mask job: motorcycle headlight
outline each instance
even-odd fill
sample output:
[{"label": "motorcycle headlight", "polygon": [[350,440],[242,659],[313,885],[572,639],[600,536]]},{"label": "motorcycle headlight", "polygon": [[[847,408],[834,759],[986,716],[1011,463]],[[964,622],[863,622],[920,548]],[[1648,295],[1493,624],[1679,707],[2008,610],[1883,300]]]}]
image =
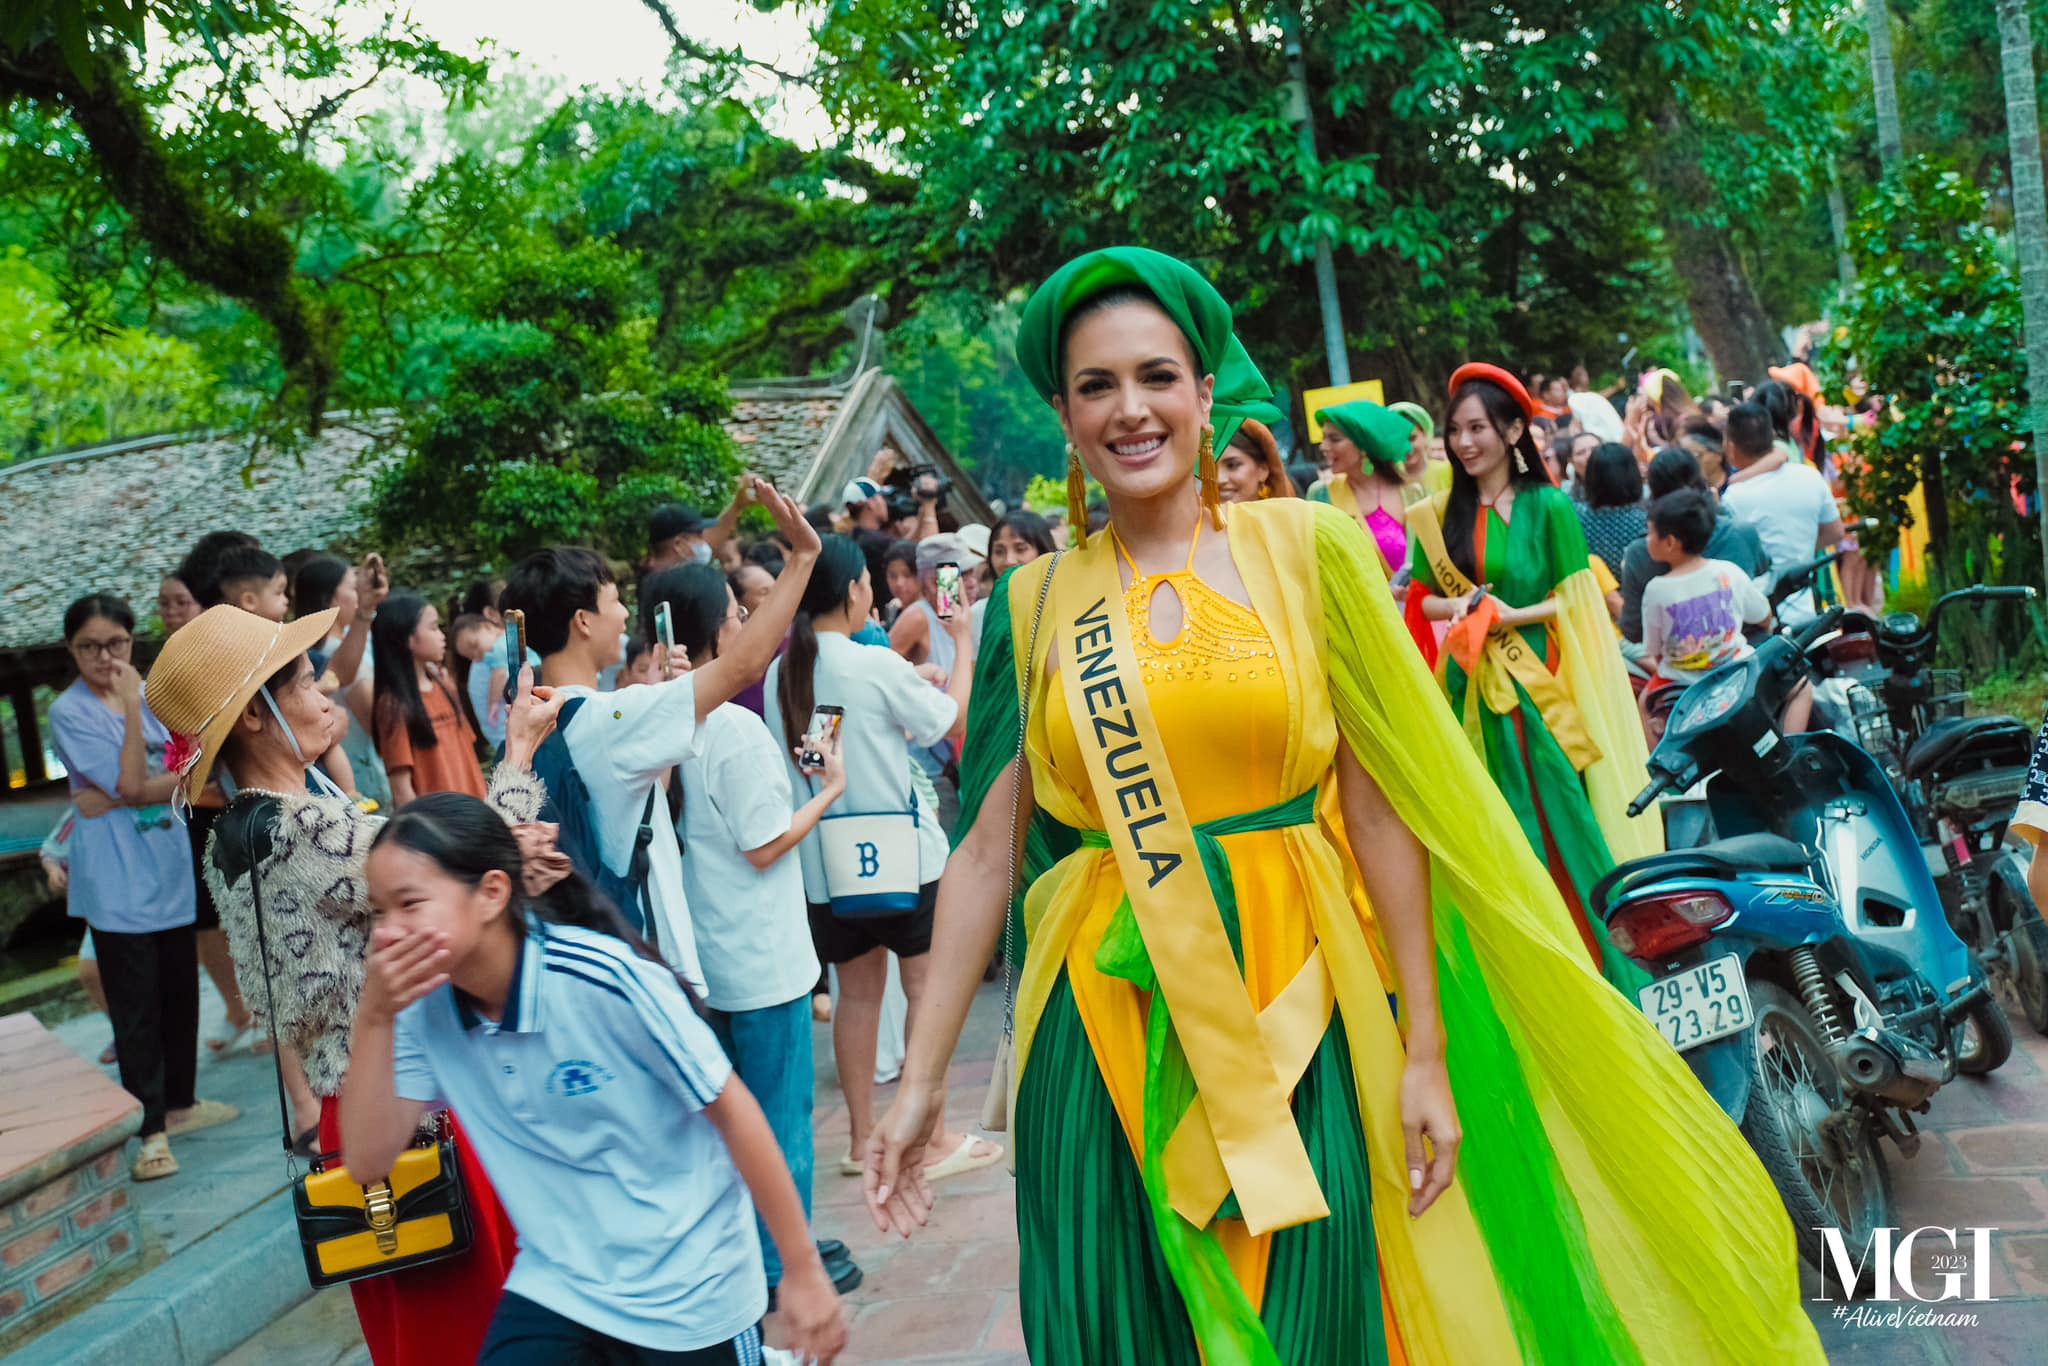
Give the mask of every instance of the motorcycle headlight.
[{"label": "motorcycle headlight", "polygon": [[1688,734],[1701,729],[1726,716],[1746,695],[1749,685],[1748,670],[1737,666],[1690,686],[1680,700],[1667,728],[1667,733]]}]

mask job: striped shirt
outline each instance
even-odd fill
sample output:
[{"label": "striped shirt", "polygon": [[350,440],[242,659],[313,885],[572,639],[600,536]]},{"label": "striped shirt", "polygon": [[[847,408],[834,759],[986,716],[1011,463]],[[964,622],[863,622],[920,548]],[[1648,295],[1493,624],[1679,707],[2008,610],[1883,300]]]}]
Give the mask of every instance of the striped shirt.
[{"label": "striped shirt", "polygon": [[502,1021],[485,1020],[450,984],[402,1011],[396,1029],[395,1080],[399,1096],[453,1108],[519,1234],[519,1252],[505,1289],[624,1342],[682,1352],[730,1341],[760,1320],[766,1309],[766,1285],[751,1200],[716,1129],[701,1111],[723,1091],[731,1066],[669,972],[610,936],[569,926],[529,923]]}]

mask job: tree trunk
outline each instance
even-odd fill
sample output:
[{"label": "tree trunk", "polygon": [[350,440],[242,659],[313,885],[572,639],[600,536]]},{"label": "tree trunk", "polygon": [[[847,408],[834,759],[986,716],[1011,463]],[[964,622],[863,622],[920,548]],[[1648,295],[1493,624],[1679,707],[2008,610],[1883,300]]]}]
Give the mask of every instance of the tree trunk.
[{"label": "tree trunk", "polygon": [[1698,157],[1693,154],[1684,120],[1675,106],[1668,106],[1657,122],[1666,139],[1654,198],[1665,206],[1665,228],[1671,243],[1673,269],[1684,284],[1694,326],[1723,381],[1762,382],[1768,366],[1784,358],[1784,342],[1759,301],[1724,224],[1694,215],[1711,212],[1718,199]]},{"label": "tree trunk", "polygon": [[1828,168],[1827,205],[1829,209],[1833,241],[1836,253],[1838,276],[1845,295],[1854,288],[1856,281],[1855,267],[1848,251],[1848,212],[1836,163],[1831,156]]},{"label": "tree trunk", "polygon": [[1881,169],[1887,173],[1895,170],[1903,158],[1903,144],[1889,20],[1888,0],[1864,0],[1863,7],[1868,37]]},{"label": "tree trunk", "polygon": [[2044,561],[2044,583],[2048,583],[2048,361],[2048,192],[2044,192],[2035,74],[2029,14],[2024,0],[1997,0],[2015,216],[2015,239],[2020,270],[2028,382],[2028,422],[2035,454]]}]

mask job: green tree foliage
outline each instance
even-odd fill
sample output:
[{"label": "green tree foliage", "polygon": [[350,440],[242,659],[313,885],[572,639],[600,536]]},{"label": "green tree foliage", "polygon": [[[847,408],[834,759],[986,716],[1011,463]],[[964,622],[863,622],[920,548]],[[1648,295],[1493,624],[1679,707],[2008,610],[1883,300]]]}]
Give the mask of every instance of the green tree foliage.
[{"label": "green tree foliage", "polygon": [[1015,505],[1033,474],[1064,473],[1064,442],[1052,411],[1031,387],[1015,361],[1016,310],[1004,304],[986,311],[956,300],[928,299],[916,317],[889,335],[889,368],[947,447],[994,494]]},{"label": "green tree foliage", "polygon": [[540,545],[559,542],[591,543],[622,559],[644,552],[645,518],[651,506],[675,499],[714,507],[723,502],[738,467],[732,442],[720,424],[728,414],[723,379],[698,368],[661,371],[649,357],[655,320],[636,303],[634,264],[629,254],[609,243],[590,242],[565,252],[540,247],[508,253],[479,292],[474,311],[490,323],[467,334],[456,347],[441,402],[421,409],[408,428],[407,455],[376,486],[374,509],[379,533],[399,544],[433,543],[462,563],[502,563]]},{"label": "green tree foliage", "polygon": [[0,464],[123,435],[183,428],[204,412],[213,378],[195,346],[133,326],[75,329],[53,282],[16,249],[0,252]]},{"label": "green tree foliage", "polygon": [[1827,361],[1831,388],[1843,384],[1851,355],[1873,391],[1891,397],[1875,425],[1858,429],[1845,470],[1852,506],[1879,521],[1861,540],[1879,551],[1897,544],[1899,528],[1910,523],[1908,500],[1916,486],[1924,488],[1929,536],[1942,581],[1972,577],[2031,577],[2039,556],[2035,533],[2014,502],[2034,486],[2032,452],[2015,437],[2024,421],[2024,357],[2012,347],[2021,325],[2020,285],[1985,217],[1984,197],[1965,176],[1928,157],[1909,158],[1898,175],[1885,180],[1852,225],[1849,246],[1859,274]]},{"label": "green tree foliage", "polygon": [[[1305,47],[1320,161],[1300,157],[1285,101],[1277,0],[1195,5],[1160,0],[925,6],[910,0],[835,0],[820,18],[818,86],[834,115],[917,173],[915,279],[988,298],[1026,287],[1074,252],[1113,241],[1140,241],[1200,262],[1238,305],[1247,343],[1275,381],[1292,389],[1322,382],[1310,257],[1318,233],[1333,238],[1356,371],[1386,379],[1394,393],[1430,393],[1457,362],[1478,354],[1549,367],[1619,356],[1618,335],[1656,332],[1671,318],[1670,233],[1660,219],[1672,205],[1725,235],[1710,179],[1674,200],[1646,172],[1699,163],[1703,153],[1658,121],[1735,103],[1752,93],[1725,70],[1729,48],[1774,50],[1811,5],[1722,0],[1680,7],[1640,0],[1460,7],[1420,0],[1304,4]],[[1764,163],[1731,150],[1723,159],[1797,199],[1796,144]],[[1825,216],[1807,226],[1824,244]]]}]

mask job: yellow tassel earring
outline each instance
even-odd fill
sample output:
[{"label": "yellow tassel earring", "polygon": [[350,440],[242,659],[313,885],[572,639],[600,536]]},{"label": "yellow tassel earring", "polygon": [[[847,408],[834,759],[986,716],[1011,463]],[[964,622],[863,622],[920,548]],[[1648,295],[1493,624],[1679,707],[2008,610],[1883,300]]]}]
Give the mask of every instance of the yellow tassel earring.
[{"label": "yellow tassel earring", "polygon": [[1067,491],[1067,506],[1070,543],[1076,548],[1085,548],[1088,531],[1088,521],[1086,501],[1086,473],[1075,446],[1070,441],[1067,446],[1068,462]]},{"label": "yellow tassel earring", "polygon": [[1222,530],[1224,526],[1214,446],[1214,427],[1206,423],[1202,429],[1198,454],[1197,475],[1202,505],[1207,511],[1214,529]]}]

